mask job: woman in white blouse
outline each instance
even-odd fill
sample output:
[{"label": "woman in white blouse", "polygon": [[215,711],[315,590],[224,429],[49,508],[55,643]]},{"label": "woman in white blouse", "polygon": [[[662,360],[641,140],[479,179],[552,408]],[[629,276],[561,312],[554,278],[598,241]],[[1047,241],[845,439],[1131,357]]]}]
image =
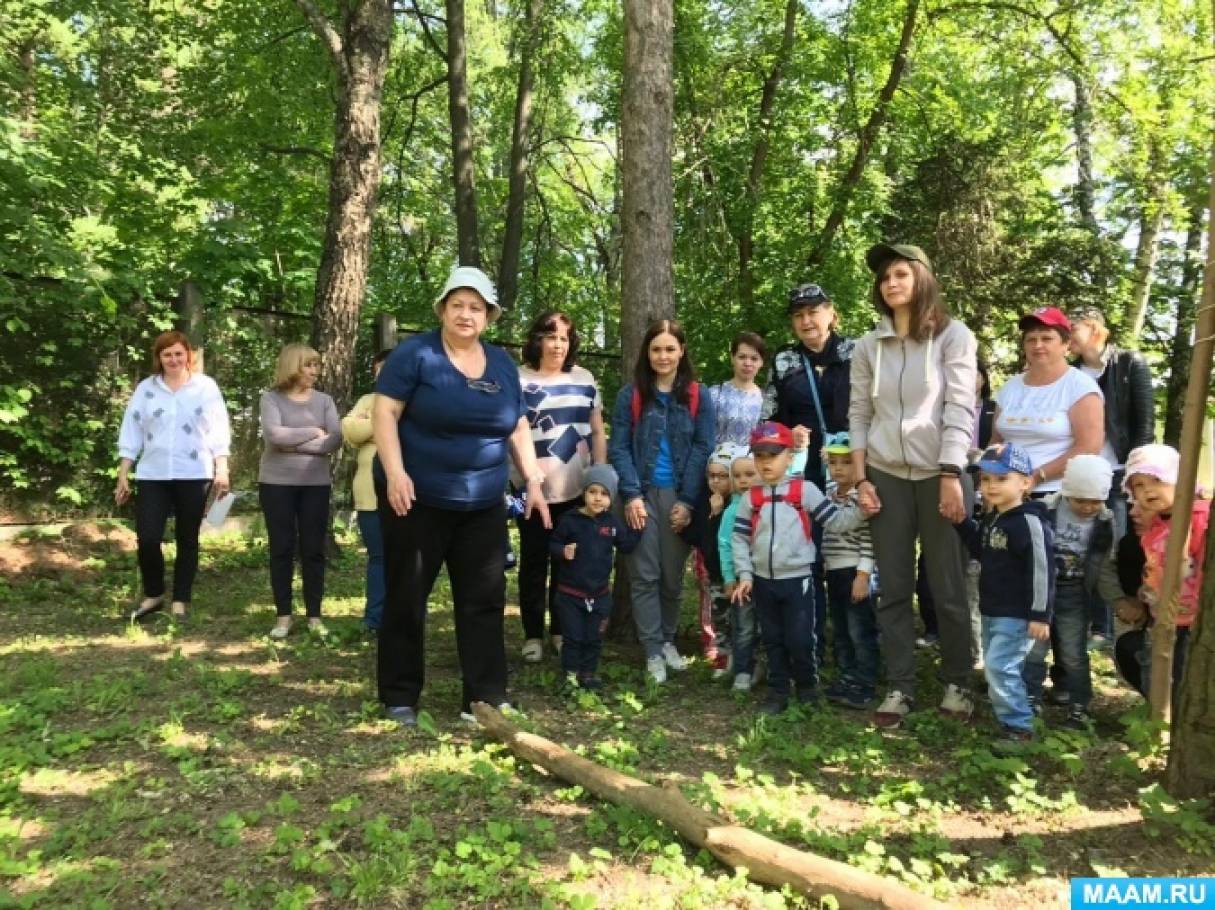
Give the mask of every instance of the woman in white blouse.
[{"label": "woman in white blouse", "polygon": [[221,393],[213,379],[193,369],[194,354],[188,338],[182,332],[170,331],[157,336],[152,348],[153,374],[137,385],[123,417],[118,444],[120,460],[114,500],[121,506],[131,497],[130,471],[134,464],[137,484],[136,527],[143,598],[130,617],[134,621],[163,608],[166,590],[164,562],[161,543],[169,513],[175,514],[176,546],[171,607],[175,618],[185,617],[197,568],[199,531],[207,498],[213,486],[218,496],[229,489],[228,465],[230,432],[227,410]]},{"label": "woman in white blouse", "polygon": [[997,406],[991,443],[1013,442],[1026,451],[1034,467],[1032,496],[1038,497],[1058,490],[1067,462],[1078,453],[1100,454],[1104,440],[1104,399],[1099,387],[1093,379],[1069,364],[1067,360],[1072,323],[1055,307],[1042,307],[1019,320],[1026,366],[1024,371],[1007,382],[996,395]]}]

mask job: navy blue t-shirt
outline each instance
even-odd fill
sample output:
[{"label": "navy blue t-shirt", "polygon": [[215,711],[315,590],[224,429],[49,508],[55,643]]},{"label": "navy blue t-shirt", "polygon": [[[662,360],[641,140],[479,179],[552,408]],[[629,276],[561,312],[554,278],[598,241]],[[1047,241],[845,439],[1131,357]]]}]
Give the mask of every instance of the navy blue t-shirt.
[{"label": "navy blue t-shirt", "polygon": [[503,349],[483,343],[487,363],[483,376],[470,380],[456,369],[445,352],[438,329],[401,342],[385,362],[376,383],[376,392],[404,403],[405,409],[398,427],[406,470],[412,479],[418,501],[429,506],[464,511],[486,508],[502,500],[507,480],[508,440],[525,411],[517,365]]}]

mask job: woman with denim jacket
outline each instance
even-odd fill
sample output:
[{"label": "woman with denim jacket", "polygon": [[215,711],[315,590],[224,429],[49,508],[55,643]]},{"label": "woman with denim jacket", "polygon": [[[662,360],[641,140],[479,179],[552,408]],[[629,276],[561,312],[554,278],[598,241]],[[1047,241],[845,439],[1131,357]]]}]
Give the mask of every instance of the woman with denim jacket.
[{"label": "woman with denim jacket", "polygon": [[690,524],[703,484],[716,427],[712,397],[696,381],[682,326],[673,320],[660,320],[652,324],[644,335],[632,382],[618,392],[612,419],[608,458],[620,477],[620,496],[627,524],[643,534],[629,561],[633,616],[647,657],[647,671],[658,684],[666,680],[667,669],[682,670],[685,664],[674,644],[679,612],[683,574],[690,547],[679,535]]}]

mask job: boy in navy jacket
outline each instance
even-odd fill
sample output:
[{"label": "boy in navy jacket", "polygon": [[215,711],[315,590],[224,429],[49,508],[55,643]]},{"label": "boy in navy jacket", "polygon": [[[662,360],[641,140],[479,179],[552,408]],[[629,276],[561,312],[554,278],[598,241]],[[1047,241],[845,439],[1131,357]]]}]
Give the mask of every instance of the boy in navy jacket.
[{"label": "boy in navy jacket", "polygon": [[980,561],[980,606],[986,675],[991,703],[1003,733],[994,746],[1010,751],[1033,739],[1033,715],[1023,674],[1027,656],[1035,641],[1049,641],[1055,577],[1053,532],[1044,503],[1024,500],[1032,486],[1033,465],[1025,451],[1013,444],[1000,444],[986,449],[979,462],[983,500],[989,510],[980,523],[970,517],[955,526],[974,557]]},{"label": "boy in navy jacket", "polygon": [[557,559],[555,607],[558,611],[564,638],[561,653],[562,670],[569,685],[595,690],[603,687],[597,671],[602,645],[602,633],[611,612],[610,580],[616,549],[629,554],[636,546],[641,534],[629,528],[609,510],[617,491],[618,477],[610,465],[596,464],[587,469],[584,478],[582,507],[565,513],[550,537],[550,550]]}]

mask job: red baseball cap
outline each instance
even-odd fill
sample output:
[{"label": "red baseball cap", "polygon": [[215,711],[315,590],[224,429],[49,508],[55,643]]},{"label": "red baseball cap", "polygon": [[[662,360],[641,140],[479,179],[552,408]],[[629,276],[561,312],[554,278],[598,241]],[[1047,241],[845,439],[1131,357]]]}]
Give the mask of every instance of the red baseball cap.
[{"label": "red baseball cap", "polygon": [[1018,322],[1019,329],[1023,332],[1039,326],[1061,329],[1070,334],[1073,330],[1072,324],[1065,314],[1057,307],[1042,307],[1022,317]]},{"label": "red baseball cap", "polygon": [[776,452],[792,448],[794,444],[793,435],[790,428],[778,422],[768,421],[759,424],[750,434],[750,443],[752,452]]}]

